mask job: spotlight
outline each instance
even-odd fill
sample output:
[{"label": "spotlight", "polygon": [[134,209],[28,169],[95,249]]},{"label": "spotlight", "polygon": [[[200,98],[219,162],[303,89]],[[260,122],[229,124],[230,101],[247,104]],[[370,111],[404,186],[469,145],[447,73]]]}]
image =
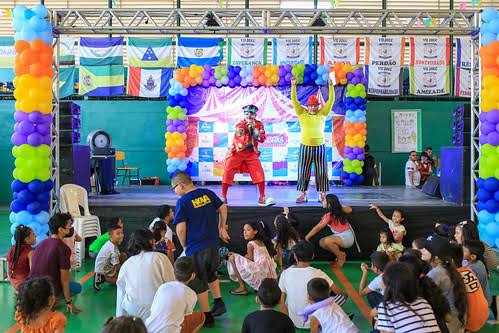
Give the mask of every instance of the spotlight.
[{"label": "spotlight", "polygon": [[206,21],[205,25],[211,27],[218,27],[219,25],[219,24],[215,18],[213,14],[209,13],[211,14],[206,15],[206,17],[207,21]]}]

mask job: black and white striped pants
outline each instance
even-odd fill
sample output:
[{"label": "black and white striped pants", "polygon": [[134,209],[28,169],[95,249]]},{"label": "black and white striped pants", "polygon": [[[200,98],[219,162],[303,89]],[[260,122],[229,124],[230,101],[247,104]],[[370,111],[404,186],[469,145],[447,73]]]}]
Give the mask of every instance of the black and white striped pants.
[{"label": "black and white striped pants", "polygon": [[309,146],[301,144],[300,146],[298,164],[298,176],[297,191],[307,191],[311,174],[312,165],[314,165],[316,183],[318,192],[327,192],[329,189],[329,183],[327,171],[327,161],[326,148],[324,144],[317,146]]}]

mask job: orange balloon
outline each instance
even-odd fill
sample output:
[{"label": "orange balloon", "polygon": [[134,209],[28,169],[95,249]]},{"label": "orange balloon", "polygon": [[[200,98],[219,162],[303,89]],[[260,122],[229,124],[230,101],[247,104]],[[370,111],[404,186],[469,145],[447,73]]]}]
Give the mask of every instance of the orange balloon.
[{"label": "orange balloon", "polygon": [[181,152],[177,154],[177,158],[181,159],[185,159],[186,155],[184,152]]},{"label": "orange balloon", "polygon": [[338,75],[340,79],[340,80],[344,78],[346,78],[346,74],[345,71],[341,70],[338,71]]},{"label": "orange balloon", "polygon": [[46,53],[41,53],[39,57],[39,63],[44,66],[51,66],[53,61],[53,57],[52,54]]},{"label": "orange balloon", "polygon": [[498,77],[499,77],[499,67],[489,67],[487,68],[483,68],[482,71],[482,76],[484,77],[490,75],[494,75]]},{"label": "orange balloon", "polygon": [[35,51],[36,52],[42,52],[46,49],[46,45],[42,40],[38,39],[32,41],[30,46],[31,50]]},{"label": "orange balloon", "polygon": [[37,61],[38,63],[38,54],[28,49],[22,52],[20,58],[21,62],[25,65],[31,65],[36,63]]},{"label": "orange balloon", "polygon": [[170,152],[169,154],[168,152],[168,157],[169,159],[173,159],[175,157],[174,154]]},{"label": "orange balloon", "polygon": [[29,66],[26,66],[20,63],[16,63],[14,67],[14,71],[16,75],[17,76],[21,76],[29,73]]},{"label": "orange balloon", "polygon": [[339,63],[335,63],[333,66],[334,71],[336,71],[336,72],[340,70],[341,68],[341,64]]},{"label": "orange balloon", "polygon": [[343,85],[347,84],[347,80],[348,79],[344,78],[339,80],[341,85]]},{"label": "orange balloon", "polygon": [[183,76],[180,70],[176,70],[174,76],[176,81],[177,80],[178,82],[183,81]]},{"label": "orange balloon", "polygon": [[24,50],[26,50],[30,48],[30,43],[25,40],[19,40],[15,43],[14,47],[16,51],[17,54],[21,54]]},{"label": "orange balloon", "polygon": [[30,66],[30,73],[32,76],[39,77],[45,76],[47,72],[47,67],[42,65],[39,63],[35,63]]},{"label": "orange balloon", "polygon": [[481,62],[484,67],[495,67],[496,65],[496,57],[493,55],[489,55],[485,56],[482,56],[481,58],[482,62]]}]

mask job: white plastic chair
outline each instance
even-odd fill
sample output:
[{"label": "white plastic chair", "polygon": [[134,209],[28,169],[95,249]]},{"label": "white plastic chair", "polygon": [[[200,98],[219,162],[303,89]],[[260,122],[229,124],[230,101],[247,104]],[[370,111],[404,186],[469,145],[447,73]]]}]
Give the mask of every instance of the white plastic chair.
[{"label": "white plastic chair", "polygon": [[[85,238],[90,237],[99,237],[101,233],[99,218],[96,216],[90,214],[88,204],[88,195],[86,190],[80,186],[72,184],[65,184],[60,189],[60,208],[61,212],[69,213],[73,218],[75,232],[81,236],[82,240],[81,242],[76,242],[75,249],[77,260],[77,268],[80,268],[85,255]],[[83,207],[84,215],[81,215],[80,210],[80,206]]]}]

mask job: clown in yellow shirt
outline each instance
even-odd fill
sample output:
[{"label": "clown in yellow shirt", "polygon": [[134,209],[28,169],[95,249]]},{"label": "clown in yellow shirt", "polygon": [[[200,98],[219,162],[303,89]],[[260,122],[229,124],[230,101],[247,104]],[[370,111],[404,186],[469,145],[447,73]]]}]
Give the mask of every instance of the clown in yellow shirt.
[{"label": "clown in yellow shirt", "polygon": [[329,97],[322,109],[316,96],[310,96],[305,107],[301,105],[297,99],[296,92],[296,80],[292,78],[291,96],[292,104],[300,122],[301,134],[301,140],[298,163],[298,178],[297,189],[300,193],[295,203],[303,203],[308,201],[307,191],[310,179],[312,164],[314,166],[317,189],[320,194],[319,201],[323,200],[325,194],[329,189],[329,181],[327,171],[327,159],[324,135],[325,127],[325,122],[333,104],[335,98],[334,87],[334,82],[328,79],[329,85]]}]

